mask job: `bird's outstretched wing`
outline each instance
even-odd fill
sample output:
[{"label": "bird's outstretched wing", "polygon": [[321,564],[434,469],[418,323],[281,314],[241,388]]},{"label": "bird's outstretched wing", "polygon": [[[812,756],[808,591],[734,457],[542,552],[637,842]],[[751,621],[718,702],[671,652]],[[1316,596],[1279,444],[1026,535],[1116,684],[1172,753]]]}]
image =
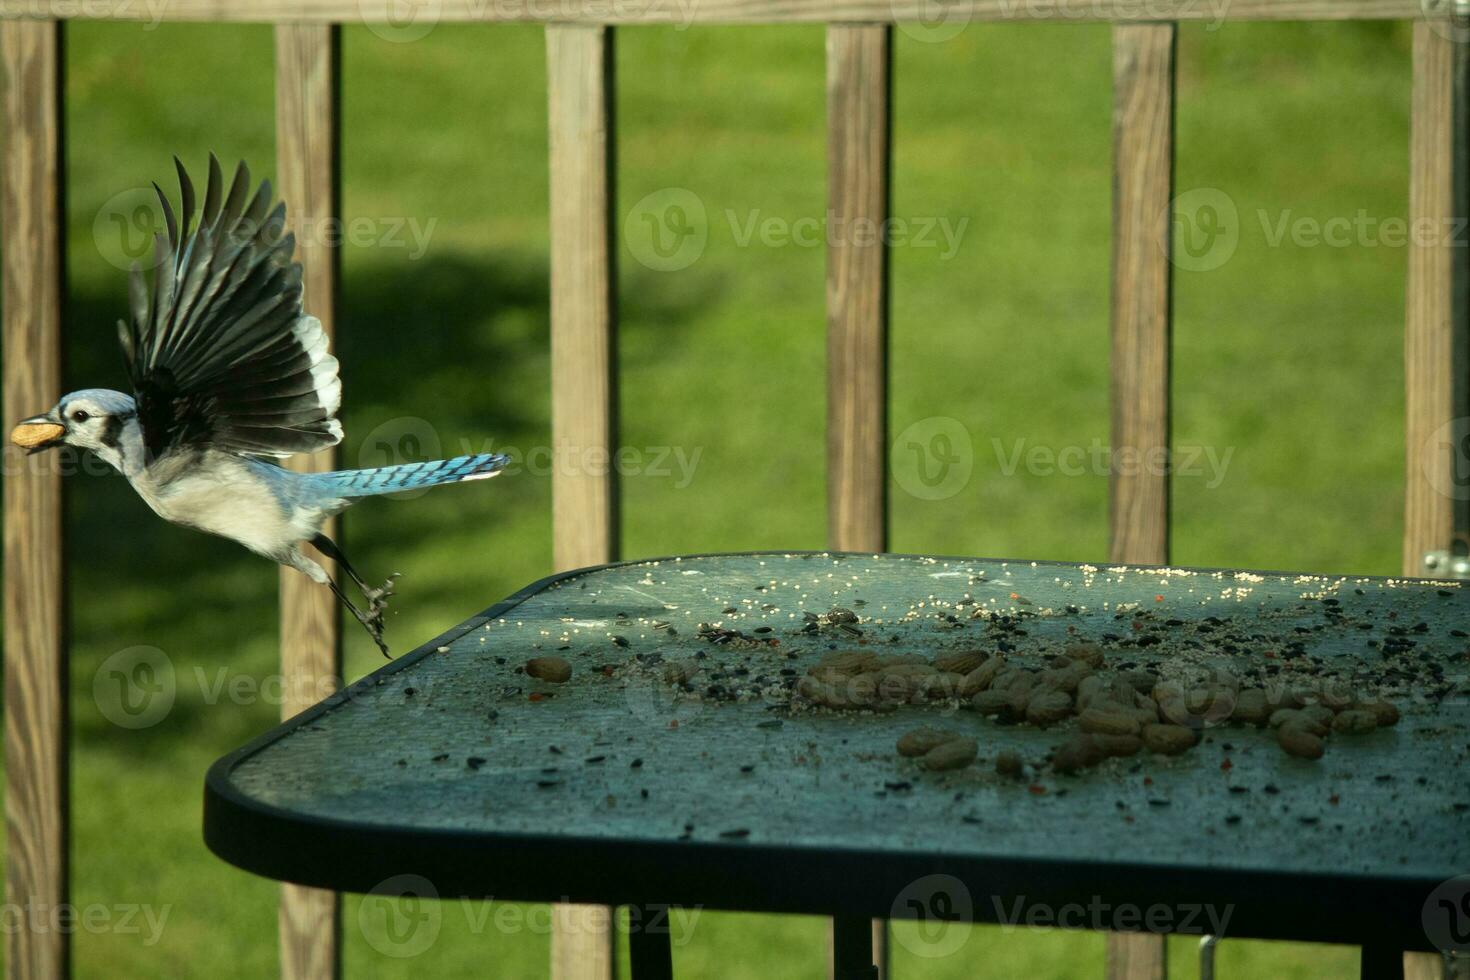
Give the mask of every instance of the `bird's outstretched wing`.
[{"label": "bird's outstretched wing", "polygon": [[149,458],[208,447],[236,453],[280,457],[321,450],[339,443],[343,430],[334,416],[340,404],[341,386],[325,332],[317,319],[302,314],[300,264],[292,261],[295,237],[284,232],[285,203],[272,206],[269,180],[251,194],[249,169],[241,162],[226,192],[218,162],[211,154],[207,190],[196,227],[194,186],[176,157],[181,197],[181,223],[156,183],[168,234],[156,235],[156,261],[151,293],[145,276],[135,264],[130,275],[131,320],[119,323],[119,335],[130,373]]}]

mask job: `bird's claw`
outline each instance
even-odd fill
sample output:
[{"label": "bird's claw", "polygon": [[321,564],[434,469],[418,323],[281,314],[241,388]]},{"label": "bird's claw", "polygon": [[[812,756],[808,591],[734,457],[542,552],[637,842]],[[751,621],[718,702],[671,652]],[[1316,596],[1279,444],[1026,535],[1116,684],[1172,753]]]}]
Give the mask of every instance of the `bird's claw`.
[{"label": "bird's claw", "polygon": [[365,597],[376,609],[386,605],[386,600],[395,594],[393,587],[395,581],[401,573],[394,573],[385,581],[383,585],[375,589],[363,589]]},{"label": "bird's claw", "polygon": [[378,647],[386,658],[390,657],[389,650],[383,638],[384,625],[382,615],[384,604],[376,603],[360,618],[363,624]]},{"label": "bird's claw", "polygon": [[391,657],[388,648],[383,639],[383,613],[386,608],[388,599],[395,594],[392,587],[399,573],[394,573],[380,588],[364,591],[369,607],[363,621],[373,639],[386,658]]}]

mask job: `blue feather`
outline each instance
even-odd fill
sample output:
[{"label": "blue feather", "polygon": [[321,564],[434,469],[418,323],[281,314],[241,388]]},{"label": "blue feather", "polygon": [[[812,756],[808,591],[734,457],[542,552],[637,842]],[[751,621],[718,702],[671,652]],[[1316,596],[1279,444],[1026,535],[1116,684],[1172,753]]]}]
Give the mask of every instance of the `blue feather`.
[{"label": "blue feather", "polygon": [[352,498],[392,493],[491,477],[506,467],[511,460],[503,454],[483,453],[447,459],[369,469],[332,472],[312,475],[310,479],[315,489],[326,495],[343,498]]}]

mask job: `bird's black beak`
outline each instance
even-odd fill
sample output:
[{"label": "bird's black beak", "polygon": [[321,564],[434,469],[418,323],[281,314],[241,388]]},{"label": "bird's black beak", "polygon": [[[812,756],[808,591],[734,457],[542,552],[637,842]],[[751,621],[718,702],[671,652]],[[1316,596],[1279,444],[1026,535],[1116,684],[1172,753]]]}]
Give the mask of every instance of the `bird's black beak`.
[{"label": "bird's black beak", "polygon": [[28,455],[59,445],[66,434],[66,428],[53,411],[26,419],[17,424],[11,434],[11,441],[16,445],[26,449]]}]

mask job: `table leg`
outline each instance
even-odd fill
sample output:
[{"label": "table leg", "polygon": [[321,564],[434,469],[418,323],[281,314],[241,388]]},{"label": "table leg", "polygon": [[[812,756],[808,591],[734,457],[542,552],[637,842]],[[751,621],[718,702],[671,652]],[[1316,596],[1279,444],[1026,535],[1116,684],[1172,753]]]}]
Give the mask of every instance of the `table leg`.
[{"label": "table leg", "polygon": [[834,916],[832,922],[833,980],[875,980],[879,975],[878,967],[874,964],[872,920],[866,917]]},{"label": "table leg", "polygon": [[1208,935],[1201,938],[1199,949],[1199,980],[1215,980],[1215,971],[1216,951],[1220,936]]},{"label": "table leg", "polygon": [[1364,944],[1361,950],[1360,971],[1360,980],[1404,980],[1403,956],[1402,951],[1394,944]]},{"label": "table leg", "polygon": [[672,980],[672,969],[668,905],[643,905],[632,911],[628,938],[630,962],[632,980]]}]

